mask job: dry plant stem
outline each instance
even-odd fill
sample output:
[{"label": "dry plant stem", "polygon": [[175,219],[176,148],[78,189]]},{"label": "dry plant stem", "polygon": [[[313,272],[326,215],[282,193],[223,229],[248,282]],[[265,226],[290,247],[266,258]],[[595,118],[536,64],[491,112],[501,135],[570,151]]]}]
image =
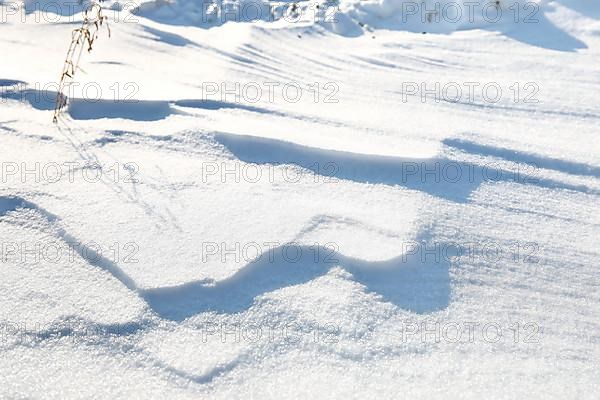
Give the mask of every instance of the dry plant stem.
[{"label": "dry plant stem", "polygon": [[97,39],[99,30],[101,26],[106,25],[110,38],[110,29],[107,22],[107,17],[102,15],[102,7],[98,4],[94,3],[87,8],[84,12],[84,18],[81,27],[72,31],[72,36],[70,45],[64,62],[57,95],[54,112],[53,122],[57,124],[60,111],[66,107],[68,98],[65,94],[66,90],[73,82],[76,71],[80,69],[79,64],[83,50],[85,45],[87,45],[87,51],[91,52],[94,41]]}]

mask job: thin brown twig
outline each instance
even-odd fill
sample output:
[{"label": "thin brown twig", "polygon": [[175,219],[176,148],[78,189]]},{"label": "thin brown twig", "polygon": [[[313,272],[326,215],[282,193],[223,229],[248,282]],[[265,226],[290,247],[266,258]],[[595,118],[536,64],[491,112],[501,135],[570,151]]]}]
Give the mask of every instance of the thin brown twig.
[{"label": "thin brown twig", "polygon": [[68,100],[65,90],[73,81],[76,72],[81,69],[79,65],[84,47],[87,45],[87,51],[91,52],[94,42],[98,37],[98,33],[102,26],[106,26],[109,38],[111,34],[108,24],[107,17],[102,14],[102,7],[96,3],[92,3],[84,12],[82,26],[72,31],[71,42],[67,52],[61,75],[54,111],[53,122],[57,123],[60,112],[67,106]]}]

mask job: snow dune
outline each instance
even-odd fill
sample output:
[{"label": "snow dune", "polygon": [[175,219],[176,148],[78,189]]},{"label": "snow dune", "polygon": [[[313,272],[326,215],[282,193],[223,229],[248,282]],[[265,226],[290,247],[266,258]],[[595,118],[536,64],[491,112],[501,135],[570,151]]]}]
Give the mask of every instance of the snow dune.
[{"label": "snow dune", "polygon": [[[51,13],[57,20],[44,20],[34,2],[25,1],[25,22],[10,16],[0,26],[0,267],[0,398],[396,398],[399,393],[416,398],[598,398],[599,316],[600,144],[598,140],[600,65],[600,8],[583,0],[517,2],[521,20],[515,23],[509,3],[501,1],[502,19],[448,22],[448,16],[406,15],[415,2],[385,0],[312,3],[214,2],[146,1],[133,7],[114,1],[104,3],[111,21],[111,39],[102,32],[92,52],[82,57],[82,67],[58,124],[52,123],[57,78],[71,30],[81,23],[80,8]],[[235,16],[235,6],[267,7],[261,18]],[[463,88],[462,96],[444,96],[441,88]],[[486,84],[502,90],[497,100],[482,89]],[[305,16],[316,9],[318,16],[290,22],[290,13]],[[467,82],[478,82],[471,98],[466,95]],[[522,21],[534,11],[535,24]],[[474,9],[478,16],[488,1]]]}]

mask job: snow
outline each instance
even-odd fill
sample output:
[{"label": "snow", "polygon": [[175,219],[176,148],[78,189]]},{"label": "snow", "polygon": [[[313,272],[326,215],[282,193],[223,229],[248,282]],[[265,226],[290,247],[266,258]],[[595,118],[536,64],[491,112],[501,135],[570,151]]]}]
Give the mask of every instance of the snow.
[{"label": "snow", "polygon": [[[287,17],[292,3],[279,3],[260,19],[218,14],[237,3],[217,2],[208,21],[202,3],[182,1],[104,2],[112,37],[102,28],[91,52],[84,54],[58,125],[51,123],[59,76],[71,33],[83,20],[79,9],[49,9],[48,2],[26,2],[23,9],[5,1],[0,7],[0,267],[0,398],[395,398],[399,395],[420,398],[599,398],[599,318],[600,156],[598,95],[600,88],[600,6],[585,0],[518,2],[519,20],[515,23],[509,2],[501,1],[502,19],[421,20],[421,2],[343,0],[325,4],[314,17],[314,3],[297,2],[301,22]],[[525,23],[526,12],[533,10],[537,23]],[[419,15],[406,16],[407,8],[417,4]]]}]

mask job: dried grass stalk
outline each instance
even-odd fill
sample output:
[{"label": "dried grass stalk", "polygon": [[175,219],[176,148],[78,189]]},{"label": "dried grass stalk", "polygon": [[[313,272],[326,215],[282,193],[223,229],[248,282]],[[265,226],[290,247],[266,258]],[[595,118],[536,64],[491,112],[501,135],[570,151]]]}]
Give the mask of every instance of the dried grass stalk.
[{"label": "dried grass stalk", "polygon": [[53,122],[57,123],[60,112],[67,106],[68,100],[66,93],[69,86],[74,80],[75,73],[81,69],[79,65],[83,49],[87,47],[87,51],[91,52],[94,43],[98,37],[98,33],[101,27],[105,25],[110,38],[110,29],[108,25],[107,17],[103,15],[101,6],[96,3],[92,3],[84,12],[82,26],[72,31],[71,42],[64,63],[59,85],[55,106]]}]

